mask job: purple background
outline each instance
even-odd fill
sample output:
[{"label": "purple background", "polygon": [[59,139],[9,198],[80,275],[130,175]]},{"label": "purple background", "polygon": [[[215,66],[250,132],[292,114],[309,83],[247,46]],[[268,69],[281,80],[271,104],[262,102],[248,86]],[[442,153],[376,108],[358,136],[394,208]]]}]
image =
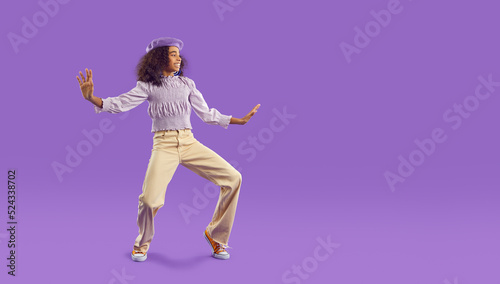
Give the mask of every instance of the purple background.
[{"label": "purple background", "polygon": [[[366,1],[217,1],[233,8],[219,15],[212,0],[170,1],[68,1],[43,22],[43,8],[36,0],[1,3],[2,136],[1,161],[3,170],[0,243],[1,283],[146,283],[151,280],[172,283],[386,283],[390,284],[499,283],[497,270],[500,259],[498,147],[500,140],[497,128],[500,87],[454,130],[442,115],[474,94],[479,75],[500,82],[499,4],[495,1],[400,1],[400,11],[348,62],[339,45],[343,42],[353,45],[357,27],[363,29],[375,18],[369,11],[386,9],[390,0]],[[209,182],[180,165],[168,187],[165,204],[155,219],[156,231],[146,263],[135,263],[129,258],[138,229],[136,224],[138,200],[152,147],[151,119],[147,114],[147,102],[124,114],[94,113],[93,105],[83,99],[75,76],[89,67],[94,72],[95,95],[104,98],[127,92],[135,86],[134,67],[152,39],[166,35],[184,40],[183,54],[189,62],[184,74],[194,80],[211,108],[241,118],[257,104],[262,106],[247,125],[230,125],[228,129],[203,123],[193,112],[191,119],[195,137],[241,170],[243,182],[230,244],[230,261],[213,260],[202,233],[211,218],[217,200],[215,196],[186,222],[178,207],[182,203],[193,207],[194,188],[202,190]],[[433,153],[392,191],[383,174],[387,171],[398,173],[399,155],[407,159],[416,148],[414,140],[428,139],[435,128],[442,128],[448,140],[437,145]],[[7,276],[7,169],[17,169],[17,277]],[[115,128],[59,181],[51,163],[66,163],[67,147],[74,149],[86,139],[81,131],[95,129],[108,118]],[[10,32],[22,37],[23,17],[33,23],[33,15],[38,15],[39,30],[15,49],[7,37]],[[323,261],[313,260],[319,241],[328,239],[340,245],[330,254],[320,250]],[[252,158],[248,153],[250,136],[266,141]],[[286,124],[274,117],[284,109],[295,116]],[[302,267],[303,279],[291,272],[294,265]],[[270,131],[272,122],[284,126],[281,131]]]}]

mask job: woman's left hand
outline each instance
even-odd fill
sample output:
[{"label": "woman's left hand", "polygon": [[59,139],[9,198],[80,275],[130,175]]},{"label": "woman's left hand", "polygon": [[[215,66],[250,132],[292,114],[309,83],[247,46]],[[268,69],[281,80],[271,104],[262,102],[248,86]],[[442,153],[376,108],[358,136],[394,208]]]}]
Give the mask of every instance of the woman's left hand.
[{"label": "woman's left hand", "polygon": [[241,124],[243,125],[247,123],[250,119],[257,111],[257,110],[260,106],[260,104],[257,105],[245,116],[241,119]]}]

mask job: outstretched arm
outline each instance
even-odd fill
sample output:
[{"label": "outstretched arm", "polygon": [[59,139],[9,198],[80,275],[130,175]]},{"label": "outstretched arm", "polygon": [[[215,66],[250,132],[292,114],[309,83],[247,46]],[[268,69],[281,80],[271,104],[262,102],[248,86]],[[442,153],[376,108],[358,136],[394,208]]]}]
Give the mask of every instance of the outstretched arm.
[{"label": "outstretched arm", "polygon": [[93,95],[94,87],[93,81],[92,78],[92,72],[91,68],[90,70],[86,68],[86,72],[87,78],[83,75],[81,71],[79,73],[82,78],[80,79],[77,75],[76,77],[80,85],[81,90],[83,97],[87,100],[91,102],[95,105],[102,108],[103,104],[103,103],[102,99]]},{"label": "outstretched arm", "polygon": [[85,68],[87,77],[84,76],[81,71],[79,72],[81,77],[77,77],[83,97],[94,104],[95,113],[99,113],[105,111],[111,113],[117,113],[124,112],[136,107],[146,100],[147,100],[148,96],[146,83],[141,81],[137,81],[137,86],[128,92],[115,97],[110,97],[103,99],[93,95],[94,89],[92,69]]},{"label": "outstretched arm", "polygon": [[222,115],[219,111],[214,108],[210,109],[208,106],[201,93],[196,87],[194,81],[190,80],[192,89],[189,96],[189,100],[193,108],[196,113],[205,123],[212,124],[217,124],[227,128],[229,124],[238,124],[242,125],[246,124],[249,120],[257,111],[261,104],[256,105],[247,115],[242,118],[236,118],[231,115]]},{"label": "outstretched arm", "polygon": [[260,104],[258,104],[245,116],[243,118],[239,118],[231,117],[230,122],[230,124],[238,124],[242,125],[246,124],[249,120],[257,111],[257,110],[260,106]]}]

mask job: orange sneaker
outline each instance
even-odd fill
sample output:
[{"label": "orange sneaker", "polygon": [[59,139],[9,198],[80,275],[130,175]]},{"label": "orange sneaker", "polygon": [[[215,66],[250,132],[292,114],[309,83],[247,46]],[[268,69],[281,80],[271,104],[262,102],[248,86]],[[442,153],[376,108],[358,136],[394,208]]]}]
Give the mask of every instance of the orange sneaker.
[{"label": "orange sneaker", "polygon": [[230,255],[229,254],[221,244],[215,241],[208,235],[208,231],[206,230],[205,229],[204,236],[205,238],[210,245],[212,250],[212,255],[214,258],[221,259],[229,259]]},{"label": "orange sneaker", "polygon": [[140,261],[145,261],[147,258],[146,252],[141,252],[133,250],[131,256],[133,261],[142,262]]}]

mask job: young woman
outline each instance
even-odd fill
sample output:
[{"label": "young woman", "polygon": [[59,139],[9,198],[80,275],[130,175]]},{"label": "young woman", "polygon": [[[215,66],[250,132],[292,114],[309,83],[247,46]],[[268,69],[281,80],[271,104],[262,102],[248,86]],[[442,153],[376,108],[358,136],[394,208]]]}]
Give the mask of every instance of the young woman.
[{"label": "young woman", "polygon": [[234,219],[242,178],[241,174],[230,164],[216,153],[194,138],[190,121],[191,108],[206,124],[219,125],[227,129],[228,124],[246,124],[261,105],[256,105],[244,118],[235,118],[230,115],[224,115],[214,108],[209,109],[202,95],[197,89],[193,79],[183,76],[184,58],[179,54],[184,44],[181,40],[169,37],[162,37],[152,41],[146,49],[146,53],[140,60],[137,66],[137,85],[130,91],[119,96],[102,99],[93,95],[92,70],[86,69],[86,77],[79,71],[81,78],[77,77],[83,97],[94,104],[95,112],[119,113],[130,110],[147,100],[149,104],[148,113],[152,119],[153,147],[139,199],[137,224],[139,228],[139,234],[136,238],[131,256],[134,261],[145,261],[154,233],[154,218],[158,211],[164,204],[166,189],[176,169],[180,164],[215,184],[221,188],[218,202],[212,219],[204,231],[204,237],[210,245],[213,257],[220,259],[229,259],[229,254],[226,250]]}]

